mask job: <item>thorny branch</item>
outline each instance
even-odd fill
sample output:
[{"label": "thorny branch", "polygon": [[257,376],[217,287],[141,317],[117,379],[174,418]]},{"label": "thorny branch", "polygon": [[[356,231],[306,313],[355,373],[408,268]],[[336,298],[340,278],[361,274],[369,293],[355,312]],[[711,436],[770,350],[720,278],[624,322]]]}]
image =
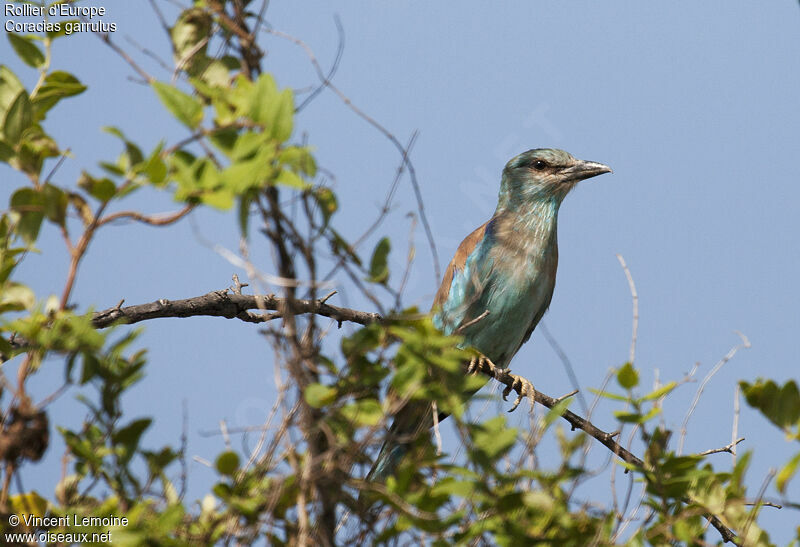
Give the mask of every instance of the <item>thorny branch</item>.
[{"label": "thorny branch", "polygon": [[[214,316],[254,323],[261,323],[282,317],[282,313],[286,308],[286,299],[272,295],[254,295],[230,294],[225,290],[211,292],[201,296],[172,301],[161,299],[149,303],[123,307],[119,305],[93,314],[93,324],[98,328],[105,328],[116,322],[125,323],[134,323],[159,318],[171,318],[201,316]],[[345,321],[365,325],[383,320],[379,314],[334,306],[326,303],[324,298],[312,300],[308,299],[295,299],[292,304],[293,314],[315,314],[333,319],[341,323]],[[278,314],[252,313],[248,310],[272,310]]]}]

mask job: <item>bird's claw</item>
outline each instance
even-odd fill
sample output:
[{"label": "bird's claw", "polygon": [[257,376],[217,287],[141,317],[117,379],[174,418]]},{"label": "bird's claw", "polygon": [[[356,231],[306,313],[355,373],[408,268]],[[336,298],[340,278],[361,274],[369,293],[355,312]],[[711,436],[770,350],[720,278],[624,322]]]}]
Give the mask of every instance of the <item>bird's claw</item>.
[{"label": "bird's claw", "polygon": [[518,395],[508,412],[512,412],[517,409],[523,398],[527,396],[531,401],[532,405],[535,401],[535,389],[532,383],[523,377],[512,374],[510,369],[502,369],[496,366],[490,359],[483,355],[472,356],[467,369],[468,374],[474,374],[478,372],[483,368],[487,368],[498,380],[504,376],[514,379],[511,384],[506,386],[502,393],[503,400],[508,402],[508,397],[512,391],[516,391]]},{"label": "bird's claw", "polygon": [[518,395],[512,406],[507,412],[512,412],[517,409],[523,398],[526,396],[531,400],[531,404],[533,404],[535,395],[535,389],[532,383],[525,378],[515,375],[510,375],[513,379],[513,383],[504,390],[504,399],[512,390],[517,391]]},{"label": "bird's claw", "polygon": [[475,374],[481,370],[484,366],[488,366],[492,370],[496,368],[492,362],[486,356],[481,355],[471,357],[467,370],[467,374]]},{"label": "bird's claw", "polygon": [[509,385],[503,390],[502,395],[504,401],[508,401],[507,396],[511,393],[512,389],[512,386]]}]

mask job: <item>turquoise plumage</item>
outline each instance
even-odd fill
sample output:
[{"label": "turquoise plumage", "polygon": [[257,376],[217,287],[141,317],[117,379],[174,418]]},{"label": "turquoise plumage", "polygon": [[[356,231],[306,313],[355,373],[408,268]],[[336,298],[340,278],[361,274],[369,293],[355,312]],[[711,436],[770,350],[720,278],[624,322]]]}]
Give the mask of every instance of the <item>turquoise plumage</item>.
[{"label": "turquoise plumage", "polygon": [[[492,218],[466,237],[457,250],[445,273],[432,308],[434,325],[445,333],[463,335],[466,345],[474,347],[498,366],[505,368],[520,348],[529,338],[549,306],[554,291],[558,259],[557,220],[560,205],[571,189],[581,180],[610,172],[610,168],[600,163],[578,160],[566,152],[554,149],[533,149],[512,158],[503,169],[497,208]],[[390,434],[367,478],[371,480],[385,480],[393,471],[417,433],[430,427],[432,422],[430,410],[421,411],[419,405],[409,404],[395,415]],[[487,312],[481,320],[473,321]]]}]

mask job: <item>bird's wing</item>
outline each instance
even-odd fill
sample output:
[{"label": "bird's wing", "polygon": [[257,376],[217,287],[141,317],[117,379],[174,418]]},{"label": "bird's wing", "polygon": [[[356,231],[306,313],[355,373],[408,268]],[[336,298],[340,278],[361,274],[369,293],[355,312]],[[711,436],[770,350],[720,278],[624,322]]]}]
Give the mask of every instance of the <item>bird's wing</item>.
[{"label": "bird's wing", "polygon": [[[473,319],[470,307],[480,290],[480,278],[485,278],[492,265],[487,263],[485,255],[489,246],[485,238],[491,237],[493,219],[490,219],[467,236],[460,244],[446,270],[441,284],[434,299],[432,310],[442,318],[441,328],[447,332],[454,330],[461,324]],[[481,268],[480,272],[469,269]],[[484,311],[480,310],[476,316]]]},{"label": "bird's wing", "polygon": [[[530,338],[534,330],[546,312],[552,300],[553,292],[551,291],[545,302],[544,302],[530,324],[522,341],[515,351],[514,354],[518,351],[520,347],[526,343]],[[554,284],[555,282],[555,274],[557,270],[558,258],[558,249],[557,245],[554,249],[552,267],[551,273]]]}]

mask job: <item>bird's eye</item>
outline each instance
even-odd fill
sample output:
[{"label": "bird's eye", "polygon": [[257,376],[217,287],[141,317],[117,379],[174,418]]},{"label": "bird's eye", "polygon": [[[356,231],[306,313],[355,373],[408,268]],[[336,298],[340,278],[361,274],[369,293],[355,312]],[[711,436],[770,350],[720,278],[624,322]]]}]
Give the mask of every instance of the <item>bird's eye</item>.
[{"label": "bird's eye", "polygon": [[544,170],[547,166],[546,162],[542,160],[536,160],[533,164],[533,168],[536,170],[540,171]]}]

